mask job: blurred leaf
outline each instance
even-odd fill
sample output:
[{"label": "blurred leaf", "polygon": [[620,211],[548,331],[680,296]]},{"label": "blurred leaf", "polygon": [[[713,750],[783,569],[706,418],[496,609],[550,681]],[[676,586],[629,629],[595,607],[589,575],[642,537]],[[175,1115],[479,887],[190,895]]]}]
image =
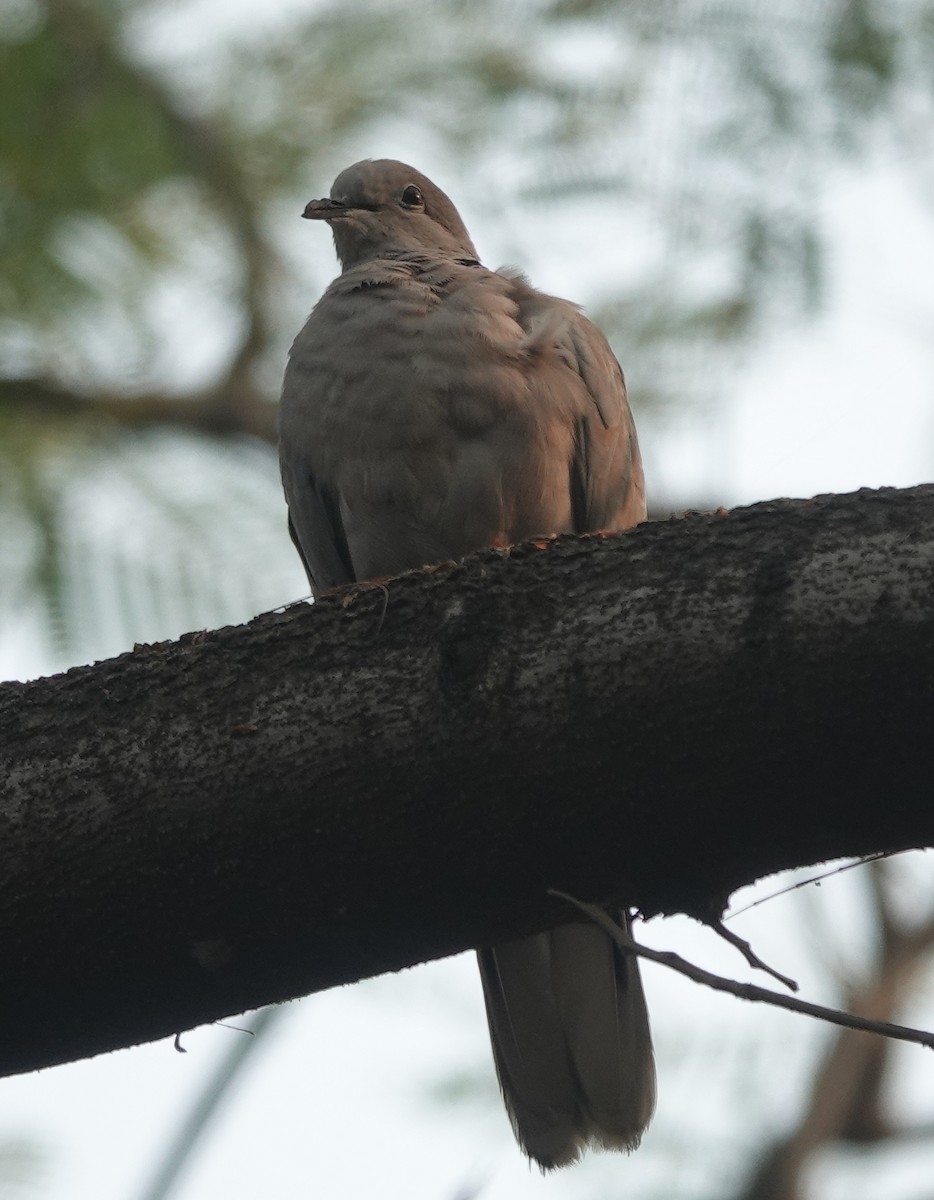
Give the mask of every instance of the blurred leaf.
[{"label": "blurred leaf", "polygon": [[246,441],[227,443],[204,437],[150,432],[129,436],[117,424],[41,414],[35,421],[16,411],[0,414],[0,544],[12,551],[4,565],[0,612],[41,603],[52,658],[63,665],[118,653],[139,642],[162,640],[190,630],[246,620],[257,612],[298,599],[308,591],[289,543],[275,457],[268,447]]},{"label": "blurred leaf", "polygon": [[24,1200],[28,1197],[42,1195],[42,1182],[48,1166],[48,1155],[35,1141],[24,1138],[0,1140],[0,1195],[5,1200]]},{"label": "blurred leaf", "polygon": [[887,13],[871,0],[849,0],[841,6],[840,15],[832,31],[828,46],[830,61],[841,74],[841,82],[852,99],[866,105],[880,102],[884,92],[895,80],[898,64],[898,33],[889,23],[891,12]]},{"label": "blurred leaf", "polygon": [[[152,38],[161,21],[184,18],[152,0],[10,0],[0,13],[0,347],[4,372],[127,397],[179,387],[175,363],[197,360],[206,389],[230,410],[229,429],[258,429],[248,412],[275,390],[285,340],[312,297],[285,277],[268,230],[278,209],[322,185],[322,162],[339,162],[401,135],[424,144],[425,158],[456,165],[463,206],[516,217],[518,258],[527,216],[546,203],[573,228],[582,253],[616,264],[614,291],[592,305],[616,343],[643,412],[690,401],[707,407],[722,401],[731,372],[756,341],[821,305],[826,234],[818,201],[823,181],[840,163],[878,143],[903,144],[931,178],[933,0],[789,0],[770,8],[742,0],[713,5],[566,0],[361,0],[353,5],[327,0],[282,20],[263,14],[211,30],[210,49]],[[221,502],[188,504],[132,452],[135,445],[161,463],[168,449],[78,414],[6,414],[2,454],[14,467],[0,490],[1,518],[29,548],[4,591],[14,605],[36,587],[60,646],[77,644],[72,558],[108,577],[113,595],[111,629],[177,628],[182,611],[220,613],[233,585],[217,526],[234,526],[255,503],[212,474]],[[106,475],[136,521],[142,504],[175,551],[138,560],[117,527],[76,556],[75,491]],[[256,545],[280,538],[281,503],[272,467],[262,505],[270,523]],[[237,475],[240,445],[210,452]],[[168,562],[181,600],[166,601]]]},{"label": "blurred leaf", "polygon": [[56,306],[88,288],[89,281],[63,261],[58,247],[63,221],[70,213],[102,214],[143,258],[154,259],[165,249],[155,230],[140,218],[136,205],[147,189],[181,169],[164,120],[113,54],[108,40],[98,41],[65,5],[54,22],[48,12],[29,37],[0,46],[0,155],[3,209],[0,224],[3,311],[42,320]]}]

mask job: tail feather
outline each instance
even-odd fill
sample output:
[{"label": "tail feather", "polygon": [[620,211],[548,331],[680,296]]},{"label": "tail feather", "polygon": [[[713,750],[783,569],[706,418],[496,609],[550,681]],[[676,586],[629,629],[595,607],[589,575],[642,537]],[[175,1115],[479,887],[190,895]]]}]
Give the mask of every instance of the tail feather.
[{"label": "tail feather", "polygon": [[645,1001],[636,956],[624,954],[608,934],[593,923],[571,923],[552,931],[482,949],[478,953],[497,1075],[516,1137],[525,1152],[545,1169],[572,1163],[589,1143],[608,1149],[632,1150],[637,1146],[653,1112],[655,1097],[654,1060]]}]

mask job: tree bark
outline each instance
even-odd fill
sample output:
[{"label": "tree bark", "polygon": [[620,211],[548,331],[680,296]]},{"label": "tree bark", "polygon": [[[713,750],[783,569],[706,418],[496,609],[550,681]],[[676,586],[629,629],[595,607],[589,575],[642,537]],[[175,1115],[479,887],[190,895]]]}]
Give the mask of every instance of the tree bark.
[{"label": "tree bark", "polygon": [[832,857],[934,845],[934,486],[762,504],[725,514],[650,524],[616,537],[564,538],[481,555],[259,617],[249,625],[193,635],[52,678],[0,687],[2,785],[0,858],[1,1072],[17,1072],[155,1038],[219,1017],[553,924],[568,914],[548,889],[655,911],[718,915],[731,891],[767,873]]}]

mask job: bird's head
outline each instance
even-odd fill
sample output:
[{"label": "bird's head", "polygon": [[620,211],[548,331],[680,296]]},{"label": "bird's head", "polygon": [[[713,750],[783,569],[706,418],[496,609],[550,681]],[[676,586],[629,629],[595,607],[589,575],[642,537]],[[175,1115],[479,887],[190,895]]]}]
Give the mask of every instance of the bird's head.
[{"label": "bird's head", "polygon": [[327,221],[331,227],[338,256],[344,271],[372,258],[409,252],[435,253],[447,257],[478,258],[471,239],[455,207],[445,193],[417,170],[395,160],[363,160],[344,170],[335,180],[329,198],[309,201],[302,216]]}]

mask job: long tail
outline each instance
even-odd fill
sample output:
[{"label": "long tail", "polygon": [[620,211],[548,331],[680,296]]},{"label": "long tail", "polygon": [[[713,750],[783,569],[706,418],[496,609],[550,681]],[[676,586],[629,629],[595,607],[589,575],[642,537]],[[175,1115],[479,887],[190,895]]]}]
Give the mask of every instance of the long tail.
[{"label": "long tail", "polygon": [[570,923],[551,931],[477,951],[498,1078],[515,1136],[525,1152],[546,1170],[573,1162],[590,1143],[606,1149],[635,1150],[652,1115],[655,1102],[655,1066],[647,1010],[636,956],[624,954],[604,930],[592,923]]}]

